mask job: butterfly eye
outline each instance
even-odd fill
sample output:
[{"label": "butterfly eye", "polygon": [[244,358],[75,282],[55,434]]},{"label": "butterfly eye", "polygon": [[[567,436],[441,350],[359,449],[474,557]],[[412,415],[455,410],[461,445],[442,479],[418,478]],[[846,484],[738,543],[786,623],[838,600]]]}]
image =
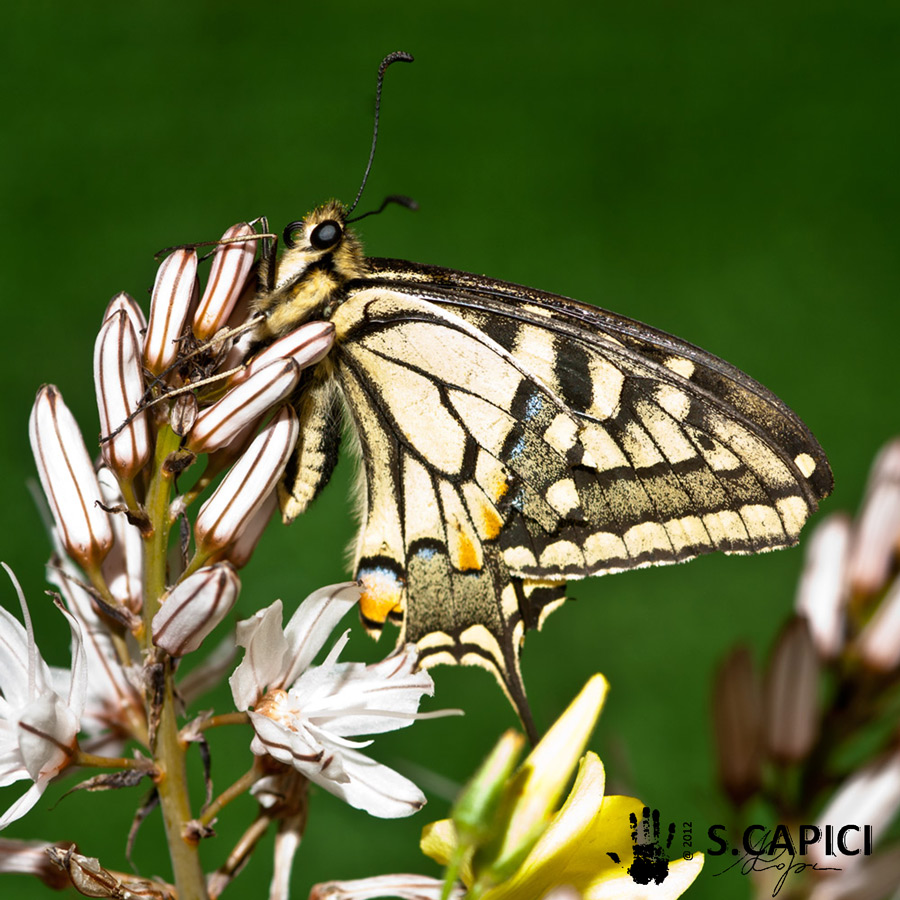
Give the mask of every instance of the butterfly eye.
[{"label": "butterfly eye", "polygon": [[310,235],[310,242],[313,248],[322,251],[330,249],[336,245],[340,240],[342,236],[342,230],[341,226],[337,221],[331,220],[326,220],[315,227]]},{"label": "butterfly eye", "polygon": [[297,246],[297,241],[295,239],[295,235],[302,234],[304,222],[301,220],[290,223],[286,226],[283,233],[283,242],[287,248],[292,249]]}]

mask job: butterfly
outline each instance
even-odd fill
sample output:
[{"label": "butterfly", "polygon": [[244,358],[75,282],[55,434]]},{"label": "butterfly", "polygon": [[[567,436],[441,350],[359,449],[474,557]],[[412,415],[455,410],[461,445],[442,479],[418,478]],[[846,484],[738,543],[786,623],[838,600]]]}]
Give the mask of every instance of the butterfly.
[{"label": "butterfly", "polygon": [[354,554],[355,573],[362,586],[360,610],[365,627],[377,635],[388,620],[401,624],[400,641],[416,643],[422,666],[444,663],[477,664],[493,672],[532,732],[518,655],[526,631],[536,628],[565,600],[566,581],[650,565],[680,562],[708,552],[751,553],[795,544],[806,520],[832,488],[832,474],[824,452],[803,422],[774,394],[733,366],[690,344],[628,318],[560,296],[451,269],[365,256],[343,205],[331,200],[285,230],[285,250],[278,259],[272,247],[261,262],[256,341],[264,345],[311,319],[331,320],[335,329],[334,347],[305,377],[295,401],[301,424],[300,443],[278,492],[285,522],[304,512],[330,479],[344,422],[361,456],[361,527]]}]

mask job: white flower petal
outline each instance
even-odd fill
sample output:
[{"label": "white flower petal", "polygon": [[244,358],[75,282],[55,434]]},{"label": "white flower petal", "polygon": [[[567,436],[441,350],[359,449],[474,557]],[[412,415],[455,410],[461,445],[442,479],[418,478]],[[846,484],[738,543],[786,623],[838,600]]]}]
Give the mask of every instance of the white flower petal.
[{"label": "white flower petal", "polygon": [[[142,607],[143,589],[143,540],[137,526],[130,523],[124,514],[110,514],[110,520],[114,537],[113,546],[101,564],[101,572],[112,596],[133,612],[139,613]],[[103,467],[96,473],[104,502],[109,508],[125,503],[117,479],[111,469]]]},{"label": "white flower petal", "polygon": [[269,686],[280,686],[282,682],[283,661],[288,651],[288,643],[282,630],[282,600],[277,600],[268,607],[255,613],[253,617],[238,623],[235,643],[247,649],[243,659],[230,678],[229,682],[237,709],[243,711],[254,705]]},{"label": "white flower petal", "polygon": [[[126,731],[132,720],[140,721],[144,718],[143,704],[120,661],[108,630],[100,621],[91,604],[90,594],[80,585],[73,567],[70,571],[63,565],[47,565],[47,580],[57,586],[69,610],[79,623],[85,660],[84,664],[86,688],[83,712],[81,716],[83,730],[93,738],[106,733],[112,723],[121,723]],[[104,742],[104,749],[110,755],[116,755],[115,744]],[[91,752],[99,752],[96,743],[91,743]],[[71,673],[66,670],[67,678],[71,681]]]},{"label": "white flower petal", "polygon": [[[0,685],[5,703],[13,707],[25,706],[30,698],[29,683],[29,664],[28,641],[25,629],[17,619],[4,608],[0,606]],[[49,681],[49,671],[47,675]]]},{"label": "white flower petal", "polygon": [[48,692],[32,700],[27,709],[23,711],[18,720],[19,746],[25,767],[33,781],[52,777],[66,766],[71,755],[66,748],[73,748],[79,728],[79,721],[58,695]]},{"label": "white flower petal", "polygon": [[[346,881],[336,881],[321,883],[315,886],[309,896],[309,900],[380,900],[380,898],[399,898],[399,900],[442,900],[443,881],[431,877],[412,874],[393,874]],[[452,888],[448,900],[463,900],[464,892],[461,888]]]},{"label": "white flower petal", "polygon": [[[34,787],[15,803],[0,820],[0,828],[24,814],[33,806],[48,781],[67,765],[75,748],[86,687],[85,664],[78,624],[67,614],[72,629],[73,669],[68,678],[53,675],[35,645],[26,603],[21,588],[10,569],[4,564],[18,595],[27,627],[21,625],[0,606],[0,690],[3,696],[0,705],[0,786],[29,778],[35,782]],[[67,682],[67,701],[52,689],[52,683]]]},{"label": "white flower petal", "polygon": [[324,666],[310,670],[301,677],[291,691],[305,715],[314,724],[338,736],[381,733],[406,727],[414,721],[423,694],[432,696],[434,689],[432,678],[424,671],[416,671],[417,654],[413,645],[408,645],[403,652],[368,666],[358,663],[344,663],[328,669]]},{"label": "white flower petal", "polygon": [[308,668],[336,625],[350,609],[358,602],[361,592],[357,582],[344,582],[319,589],[310,594],[297,609],[283,630],[291,652],[291,666],[285,671],[281,685],[291,685]]},{"label": "white flower petal", "polygon": [[341,783],[312,774],[306,774],[311,780],[356,808],[360,809],[380,818],[396,818],[408,816],[418,811],[426,802],[424,795],[413,782],[391,769],[354,750],[345,750],[341,753],[348,781]]},{"label": "white flower petal", "polygon": [[38,801],[46,788],[47,780],[42,782],[33,784],[21,797],[12,804],[0,818],[0,831],[12,822],[17,820],[28,813],[35,805]]}]

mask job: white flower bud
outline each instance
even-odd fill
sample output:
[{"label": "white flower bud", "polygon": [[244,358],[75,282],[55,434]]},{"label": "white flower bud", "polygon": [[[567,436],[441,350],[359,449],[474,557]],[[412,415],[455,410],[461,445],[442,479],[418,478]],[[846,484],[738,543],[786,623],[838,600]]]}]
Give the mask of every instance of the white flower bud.
[{"label": "white flower bud", "polygon": [[184,655],[197,649],[205,638],[223,619],[234,606],[240,590],[240,581],[233,567],[228,563],[219,563],[200,569],[175,586],[163,599],[161,606],[151,622],[154,643],[175,657]]},{"label": "white flower bud", "polygon": [[[123,513],[109,515],[114,537],[113,546],[103,561],[101,569],[104,580],[112,596],[123,605],[135,613],[139,613],[142,607],[143,587],[143,563],[144,545],[139,529],[129,521]],[[117,480],[111,470],[104,467],[99,470],[97,476],[104,503],[110,508],[124,503]]]},{"label": "white flower bud", "polygon": [[186,321],[198,294],[197,278],[197,256],[193,250],[177,249],[160,264],[152,294],[150,317],[143,348],[146,365],[155,374],[161,374],[176,358],[179,351],[179,341]]},{"label": "white flower bud", "polygon": [[11,839],[0,839],[0,874],[12,873],[35,876],[48,886],[56,890],[61,890],[69,885],[69,878],[54,865],[47,852],[51,850],[64,851],[71,842],[50,843],[41,841],[30,841]]},{"label": "white flower bud", "polygon": [[249,561],[256,546],[272,517],[277,505],[277,494],[273,491],[267,498],[254,515],[238,538],[222,552],[222,558],[226,559],[237,568],[242,568]]},{"label": "white flower bud", "polygon": [[259,370],[251,377],[229,391],[224,397],[201,412],[188,436],[187,446],[196,453],[213,452],[231,442],[250,425],[262,417],[266,412],[291,394],[300,380],[300,368],[292,358],[270,364]]},{"label": "white flower bud", "polygon": [[900,580],[894,580],[873,616],[866,625],[859,636],[858,645],[859,654],[867,665],[879,671],[888,672],[900,665]]},{"label": "white flower bud", "polygon": [[[210,338],[225,325],[241,293],[254,259],[257,241],[251,240],[220,244],[216,249],[205,291],[193,319],[193,332],[198,339],[203,340]],[[223,241],[252,235],[256,232],[246,222],[231,227],[222,236]]]},{"label": "white flower bud", "polygon": [[95,568],[107,554],[114,540],[108,514],[99,506],[101,495],[94,469],[76,422],[55,385],[46,385],[38,391],[29,422],[29,436],[41,483],[51,509],[62,543],[72,558],[88,570]]},{"label": "white flower bud", "polygon": [[900,438],[883,447],[876,458],[871,470],[865,498],[848,564],[850,584],[854,590],[865,593],[876,593],[886,582],[900,539]]},{"label": "white flower bud", "polygon": [[763,725],[762,692],[751,654],[747,646],[737,646],[718,667],[714,682],[713,711],[719,777],[723,788],[733,803],[740,805],[753,796],[761,784],[763,753]]},{"label": "white flower bud", "polygon": [[264,503],[281,477],[296,443],[299,427],[297,415],[290,407],[283,407],[254,440],[250,446],[226,475],[213,494],[200,509],[195,524],[195,535],[198,545],[209,551],[221,549],[239,537],[257,511]]},{"label": "white flower bud", "polygon": [[331,322],[315,321],[303,325],[271,344],[254,357],[246,369],[234,375],[231,384],[238,384],[253,375],[261,369],[275,361],[290,358],[294,359],[302,369],[319,362],[330,350],[334,341],[334,326]]},{"label": "white flower bud", "polygon": [[[900,807],[900,754],[896,750],[887,756],[867,765],[848,779],[835,794],[821,814],[817,824],[824,835],[826,825],[832,825],[836,831],[850,822],[870,826],[876,839],[882,835]],[[846,842],[849,849],[857,851],[857,855],[842,855],[840,864],[846,871],[863,861],[862,846],[864,836],[861,830],[849,835]],[[834,865],[834,856],[827,856],[826,841],[817,841],[808,848],[809,862],[822,866]]]},{"label": "white flower bud", "polygon": [[146,412],[138,412],[144,391],[139,341],[131,319],[123,309],[106,318],[96,339],[94,351],[94,378],[102,438],[109,438],[101,443],[103,458],[118,475],[130,479],[141,469],[150,457],[150,438]]},{"label": "white flower bud", "polygon": [[769,752],[774,759],[784,762],[795,762],[803,759],[811,749],[818,732],[819,724],[818,696],[819,692],[819,663],[806,619],[798,616],[787,623],[776,642],[766,673],[765,688],[766,739]]},{"label": "white flower bud", "polygon": [[136,336],[141,338],[147,327],[147,321],[142,309],[135,299],[125,292],[120,292],[111,299],[103,315],[103,321],[120,311],[124,311],[132,322]]},{"label": "white flower bud", "polygon": [[807,618],[815,645],[820,656],[825,659],[834,659],[840,651],[844,640],[844,612],[848,597],[847,574],[847,559],[851,536],[851,522],[844,514],[835,514],[822,521],[817,527],[806,544],[804,569],[799,583],[795,600],[795,610]]}]

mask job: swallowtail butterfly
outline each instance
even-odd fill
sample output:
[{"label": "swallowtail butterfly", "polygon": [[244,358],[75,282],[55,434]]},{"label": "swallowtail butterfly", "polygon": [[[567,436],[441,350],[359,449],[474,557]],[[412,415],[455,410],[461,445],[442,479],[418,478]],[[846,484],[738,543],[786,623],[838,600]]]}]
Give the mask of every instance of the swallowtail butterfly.
[{"label": "swallowtail butterfly", "polygon": [[264,254],[255,309],[263,314],[254,337],[262,345],[310,320],[329,319],[337,330],[333,350],[306,374],[296,404],[301,420],[301,442],[278,493],[286,522],[303,512],[328,481],[336,461],[343,420],[359,445],[363,472],[361,529],[355,551],[355,571],[363,587],[360,609],[365,626],[376,634],[389,619],[402,625],[400,641],[417,643],[422,664],[473,663],[493,671],[529,726],[518,652],[524,635],[564,600],[567,580],[689,559],[708,552],[747,553],[794,545],[807,518],[832,488],[832,475],[824,452],[803,422],[769,390],[726,362],[684,341],[622,316],[556,295],[455,270],[391,259],[367,258],[347,221],[349,209],[332,200],[285,229],[285,250],[278,259],[272,246]]}]

